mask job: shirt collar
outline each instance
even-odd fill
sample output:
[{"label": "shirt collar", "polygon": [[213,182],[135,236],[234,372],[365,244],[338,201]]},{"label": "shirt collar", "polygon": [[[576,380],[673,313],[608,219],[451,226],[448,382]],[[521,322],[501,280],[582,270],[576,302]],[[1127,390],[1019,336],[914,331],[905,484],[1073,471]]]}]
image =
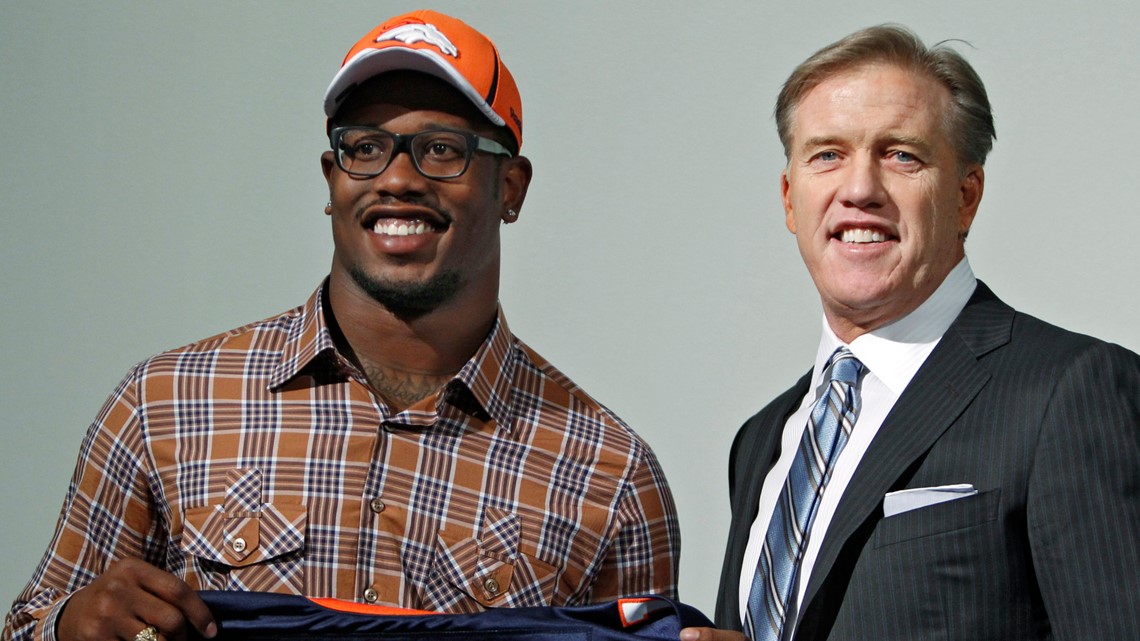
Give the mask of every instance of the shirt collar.
[{"label": "shirt collar", "polygon": [[515,362],[518,352],[500,304],[496,313],[496,319],[487,338],[472,357],[461,369],[452,382],[464,385],[498,426],[510,431],[512,424],[510,411],[514,378],[516,370]]},{"label": "shirt collar", "polygon": [[[496,319],[486,339],[447,386],[459,384],[467,388],[485,412],[501,427],[510,431],[511,423],[510,402],[517,354],[514,338],[510,331],[500,304],[496,312]],[[298,375],[323,354],[342,357],[338,352],[323,311],[323,292],[327,285],[327,280],[309,298],[303,306],[282,318],[280,322],[290,324],[280,361],[269,380],[269,389],[277,390]]]},{"label": "shirt collar", "polygon": [[[919,368],[964,307],[975,290],[977,281],[965,256],[951,271],[931,296],[917,308],[902,318],[856,338],[849,347],[858,359],[896,395],[901,394]],[[824,317],[822,336],[816,357],[812,383],[818,384],[823,374],[824,367],[833,352],[844,343],[834,334]]]},{"label": "shirt collar", "polygon": [[323,352],[336,353],[336,347],[323,312],[323,292],[327,284],[327,280],[311,295],[304,305],[281,318],[278,322],[291,323],[286,332],[286,341],[282,350],[281,359],[270,378],[269,390],[277,390],[295,377]]}]

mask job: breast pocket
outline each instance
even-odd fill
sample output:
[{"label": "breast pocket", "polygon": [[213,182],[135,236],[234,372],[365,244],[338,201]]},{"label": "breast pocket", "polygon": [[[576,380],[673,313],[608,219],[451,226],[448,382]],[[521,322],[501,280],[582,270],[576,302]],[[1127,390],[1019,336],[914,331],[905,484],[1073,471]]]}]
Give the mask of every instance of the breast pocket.
[{"label": "breast pocket", "polygon": [[997,520],[1000,497],[1000,489],[994,489],[974,495],[908,511],[883,519],[876,528],[874,535],[874,547],[878,548],[902,542],[963,529]]},{"label": "breast pocket", "polygon": [[301,593],[303,589],[303,557],[308,509],[300,502],[278,501],[264,503],[261,488],[261,471],[255,468],[228,470],[226,498],[223,504],[203,506],[185,510],[181,550],[196,562],[211,588]]},{"label": "breast pocket", "polygon": [[1004,517],[1001,490],[994,488],[971,496],[927,506],[878,520],[864,550],[855,550],[847,562],[854,561],[834,630],[845,630],[844,638],[879,639],[907,639],[1012,638],[1015,634],[1003,635],[999,626],[993,634],[977,632],[992,628],[993,613],[1015,589],[1013,581],[1024,581],[1022,570],[1030,565],[1016,526]]},{"label": "breast pocket", "polygon": [[521,525],[517,514],[494,508],[487,508],[480,536],[451,541],[440,532],[432,582],[427,591],[427,598],[438,608],[453,607],[457,600],[471,600],[478,604],[464,610],[477,610],[481,607],[531,607],[552,605],[559,568],[519,552]]}]

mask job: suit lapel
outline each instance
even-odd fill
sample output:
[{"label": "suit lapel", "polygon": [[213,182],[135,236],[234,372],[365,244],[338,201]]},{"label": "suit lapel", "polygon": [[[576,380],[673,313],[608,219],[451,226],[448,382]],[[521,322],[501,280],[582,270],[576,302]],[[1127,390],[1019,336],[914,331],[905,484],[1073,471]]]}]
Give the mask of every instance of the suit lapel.
[{"label": "suit lapel", "polygon": [[718,626],[739,629],[741,618],[738,587],[743,569],[742,565],[752,526],[757,517],[760,495],[764,481],[774,461],[778,458],[783,429],[788,417],[800,403],[809,386],[812,374],[811,370],[790,389],[774,400],[743,427],[734,446],[731,458],[730,485],[732,519],[718,597],[717,618]]},{"label": "suit lapel", "polygon": [[980,356],[1008,342],[1014,311],[996,298],[982,282],[968,304],[919,370],[886,418],[864,456],[841,499],[821,547],[810,578],[802,612],[811,606],[813,599],[831,573],[841,552],[851,536],[865,524],[880,519],[883,494],[898,488],[894,487],[907,470],[924,455],[967,407],[989,380],[989,373],[977,362]]},{"label": "suit lapel", "polygon": [[753,438],[740,442],[740,449],[735,456],[737,469],[733,483],[740,485],[733,493],[734,510],[739,509],[740,513],[751,517],[744,530],[746,536],[756,515],[760,495],[766,475],[779,455],[783,429],[788,417],[797,408],[808,388],[811,377],[810,371],[789,390],[775,400],[765,413],[755,418],[761,431]]}]

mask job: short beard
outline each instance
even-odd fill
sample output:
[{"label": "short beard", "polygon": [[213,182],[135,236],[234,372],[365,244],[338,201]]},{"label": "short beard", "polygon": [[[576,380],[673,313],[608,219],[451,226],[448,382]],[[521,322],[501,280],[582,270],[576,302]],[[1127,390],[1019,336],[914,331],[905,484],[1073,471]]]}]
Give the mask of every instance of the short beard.
[{"label": "short beard", "polygon": [[357,266],[353,266],[350,270],[351,277],[368,295],[397,317],[404,318],[417,318],[433,311],[452,298],[460,289],[463,283],[460,273],[452,271],[441,273],[422,283],[384,281],[370,276]]}]

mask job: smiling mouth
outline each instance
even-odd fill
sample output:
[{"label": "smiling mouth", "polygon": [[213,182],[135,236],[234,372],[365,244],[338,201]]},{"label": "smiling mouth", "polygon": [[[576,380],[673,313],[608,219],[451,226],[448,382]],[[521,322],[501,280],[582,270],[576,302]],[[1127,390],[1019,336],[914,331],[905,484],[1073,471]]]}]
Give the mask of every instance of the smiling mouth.
[{"label": "smiling mouth", "polygon": [[891,240],[891,237],[881,231],[864,228],[848,228],[836,235],[837,239],[844,243],[855,244],[877,243],[884,242]]},{"label": "smiling mouth", "polygon": [[375,221],[372,228],[372,232],[379,235],[392,236],[410,236],[421,235],[435,231],[435,226],[423,220],[417,219],[400,219],[382,218]]}]

